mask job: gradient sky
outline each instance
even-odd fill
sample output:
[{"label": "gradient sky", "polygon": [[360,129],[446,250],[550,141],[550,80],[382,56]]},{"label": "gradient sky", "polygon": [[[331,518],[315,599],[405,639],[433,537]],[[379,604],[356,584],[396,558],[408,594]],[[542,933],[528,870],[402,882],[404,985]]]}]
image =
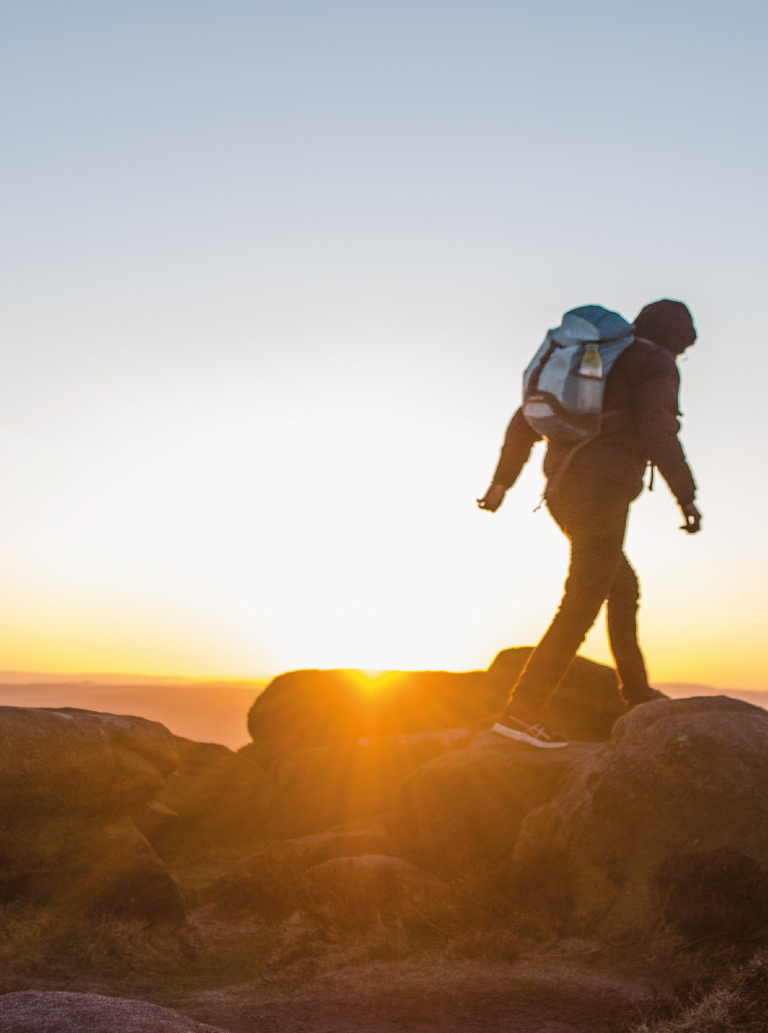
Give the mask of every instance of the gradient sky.
[{"label": "gradient sky", "polygon": [[[545,512],[532,513],[542,486],[539,451],[498,515],[479,513],[473,500],[487,488],[507,421],[519,400],[521,371],[547,330],[573,305],[599,302],[632,318],[644,303],[665,296],[686,300],[701,336],[683,367],[684,442],[699,484],[705,531],[688,539],[664,483],[635,505],[627,546],[643,580],[642,635],[652,679],[768,688],[768,562],[766,469],[768,350],[766,323],[768,7],[761,2],[415,0],[378,2],[135,0],[96,2],[1,0],[0,5],[0,184],[2,376],[0,383],[0,668],[258,677],[299,666],[472,668],[486,666],[499,648],[538,640],[558,602],[567,562],[567,545]],[[608,658],[602,617],[582,652]]]}]

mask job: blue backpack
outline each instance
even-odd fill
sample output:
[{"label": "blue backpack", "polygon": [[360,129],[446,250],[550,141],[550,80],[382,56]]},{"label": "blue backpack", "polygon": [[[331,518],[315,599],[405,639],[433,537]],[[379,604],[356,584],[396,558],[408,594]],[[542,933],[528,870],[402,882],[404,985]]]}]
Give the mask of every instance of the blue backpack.
[{"label": "blue backpack", "polygon": [[588,305],[571,310],[565,314],[559,327],[549,330],[543,343],[525,371],[523,381],[523,414],[533,429],[547,440],[559,443],[585,443],[600,432],[603,415],[603,396],[606,377],[616,359],[634,340],[634,327],[619,314],[596,305]]}]

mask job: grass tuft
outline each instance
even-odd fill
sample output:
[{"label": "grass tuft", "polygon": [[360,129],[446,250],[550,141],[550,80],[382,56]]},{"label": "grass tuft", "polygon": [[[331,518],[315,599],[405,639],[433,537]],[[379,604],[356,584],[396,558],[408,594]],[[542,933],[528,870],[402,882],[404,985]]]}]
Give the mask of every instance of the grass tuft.
[{"label": "grass tuft", "polygon": [[649,1023],[644,1022],[632,1028],[632,1033],[764,1033],[768,1027],[768,951],[761,951],[743,967],[730,973],[728,978],[705,994],[699,1001],[670,1018]]}]

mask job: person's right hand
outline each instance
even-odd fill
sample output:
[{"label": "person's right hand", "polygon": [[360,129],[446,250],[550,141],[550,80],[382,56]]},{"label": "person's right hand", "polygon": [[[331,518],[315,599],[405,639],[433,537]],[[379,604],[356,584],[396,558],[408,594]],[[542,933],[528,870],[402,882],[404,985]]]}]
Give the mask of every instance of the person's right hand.
[{"label": "person's right hand", "polygon": [[506,493],[507,489],[504,485],[493,483],[489,488],[483,498],[476,500],[480,509],[495,512],[501,505]]},{"label": "person's right hand", "polygon": [[688,505],[681,507],[682,512],[686,522],[680,529],[685,531],[690,534],[694,534],[699,532],[701,528],[702,515],[693,502]]}]

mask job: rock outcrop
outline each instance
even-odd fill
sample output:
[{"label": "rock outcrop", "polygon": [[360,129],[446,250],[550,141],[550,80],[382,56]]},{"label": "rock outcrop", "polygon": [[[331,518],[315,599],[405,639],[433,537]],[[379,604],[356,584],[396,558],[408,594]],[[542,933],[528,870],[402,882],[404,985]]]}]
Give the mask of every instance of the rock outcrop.
[{"label": "rock outcrop", "polygon": [[0,996],[0,1029],[5,1033],[84,1033],[90,1031],[101,1033],[225,1033],[220,1028],[197,1022],[169,1009],[141,1001],[110,997],[95,994],[54,991],[24,991]]},{"label": "rock outcrop", "polygon": [[418,768],[404,784],[392,820],[395,853],[444,878],[470,874],[473,879],[501,878],[508,869],[518,834],[525,816],[554,797],[567,772],[602,750],[597,744],[572,743],[562,750],[541,750],[487,733],[478,737],[479,745],[441,756]]},{"label": "rock outcrop", "polygon": [[161,725],[141,719],[67,709],[58,711],[2,707],[0,713],[0,899],[52,903],[79,913],[96,909],[127,917],[179,920],[184,916],[180,895],[165,865],[131,821],[130,814],[155,795],[178,763],[172,735]]},{"label": "rock outcrop", "polygon": [[80,810],[103,811],[117,802],[126,809],[152,798],[163,786],[166,778],[178,765],[179,760],[171,733],[160,724],[140,718],[71,709],[52,710],[28,708],[0,707],[0,784],[3,790],[2,805],[15,811],[44,812],[69,807]]},{"label": "rock outcrop", "polygon": [[464,728],[364,740],[344,749],[316,748],[278,756],[266,771],[260,766],[255,746],[245,747],[236,754],[225,747],[175,738],[179,759],[179,770],[171,775],[154,800],[132,813],[135,821],[163,859],[174,863],[201,862],[216,864],[252,855],[271,842],[314,835],[339,825],[381,814],[394,806],[402,782],[420,766],[441,755],[460,750],[477,741],[497,737]]},{"label": "rock outcrop", "polygon": [[[248,727],[257,752],[266,764],[281,754],[317,748],[348,748],[362,739],[367,741],[399,735],[439,731],[456,728],[478,729],[489,725],[505,704],[511,688],[531,651],[529,647],[506,650],[499,654],[487,672],[389,672],[371,679],[357,671],[313,670],[291,672],[275,678],[253,704],[248,717]],[[551,721],[569,738],[590,741],[607,740],[614,722],[626,709],[618,693],[615,670],[577,656],[551,704]]]},{"label": "rock outcrop", "polygon": [[646,934],[662,924],[674,927],[688,940],[717,935],[747,937],[768,921],[768,712],[726,696],[652,702],[637,708],[619,721],[609,744],[573,772],[553,801],[527,816],[517,843],[512,874],[521,901],[529,908],[547,912],[564,927],[593,929],[604,934]]}]

